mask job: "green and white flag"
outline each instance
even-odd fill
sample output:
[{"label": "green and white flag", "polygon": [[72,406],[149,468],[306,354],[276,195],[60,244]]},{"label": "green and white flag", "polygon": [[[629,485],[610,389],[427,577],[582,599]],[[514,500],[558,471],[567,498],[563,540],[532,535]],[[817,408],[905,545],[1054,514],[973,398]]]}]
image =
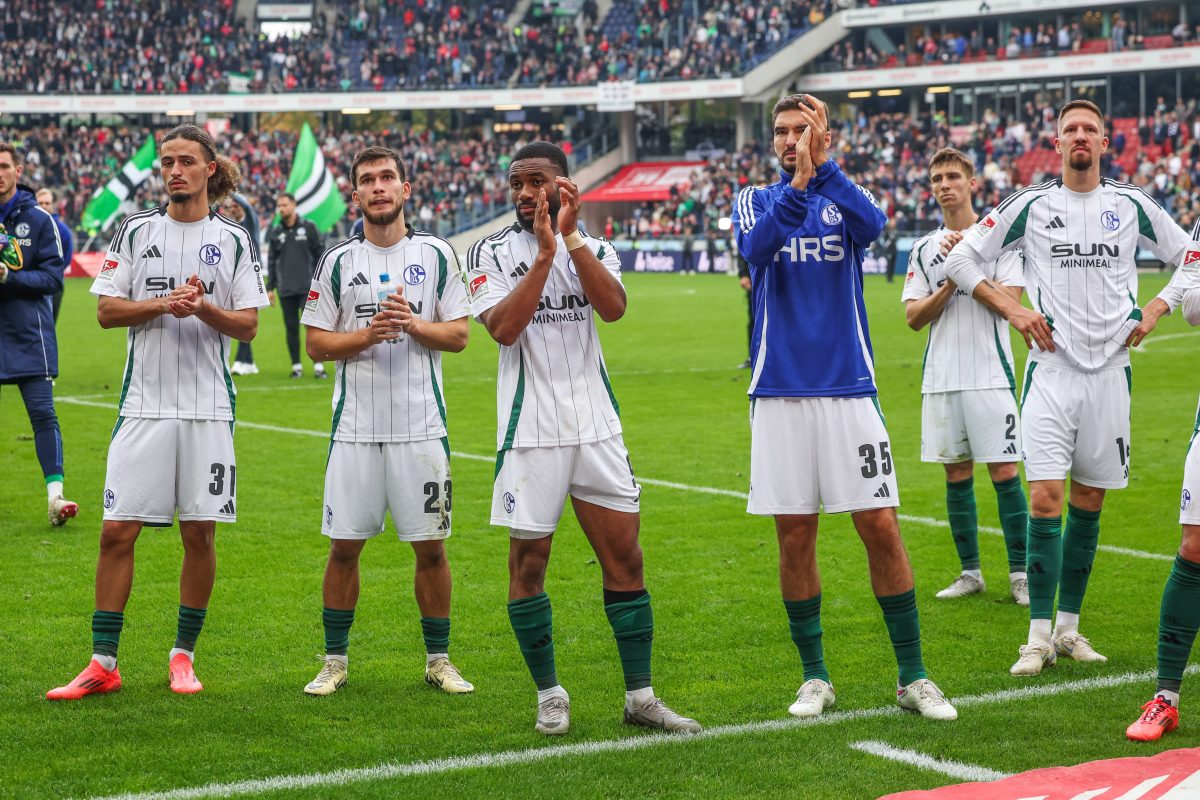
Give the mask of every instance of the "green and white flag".
[{"label": "green and white flag", "polygon": [[156,145],[153,135],[149,135],[139,150],[105,186],[97,190],[83,212],[81,223],[84,229],[89,231],[107,230],[118,215],[121,204],[133,195],[138,186],[148,178],[153,171],[156,154]]},{"label": "green and white flag", "polygon": [[324,233],[329,232],[346,213],[347,208],[333,176],[329,170],[310,126],[305,122],[300,138],[285,191],[295,195],[298,215],[310,220]]}]

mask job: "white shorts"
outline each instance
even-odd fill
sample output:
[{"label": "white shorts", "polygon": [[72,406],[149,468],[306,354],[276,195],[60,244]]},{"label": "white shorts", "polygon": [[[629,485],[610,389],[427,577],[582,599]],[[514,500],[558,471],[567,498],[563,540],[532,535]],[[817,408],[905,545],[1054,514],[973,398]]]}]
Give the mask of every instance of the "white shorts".
[{"label": "white shorts", "polygon": [[925,394],[922,399],[922,461],[949,464],[972,460],[979,463],[1016,463],[1020,453],[1020,426],[1017,405],[1013,392],[1007,389],[983,389]]},{"label": "white shorts", "polygon": [[450,473],[448,448],[445,438],[403,443],[368,443],[332,442],[326,469],[322,533],[333,539],[367,539],[382,533],[389,509],[399,540],[408,542],[448,538],[451,532],[452,485]]},{"label": "white shorts", "polygon": [[1089,373],[1030,361],[1026,365],[1025,386],[1021,411],[1023,430],[1023,456],[1027,480],[1064,480],[1069,473],[1072,480],[1087,486],[1105,489],[1124,489],[1128,484],[1130,449],[1130,406],[1132,375],[1130,368],[1121,367]]},{"label": "white shorts", "polygon": [[623,438],[619,435],[597,442],[572,446],[512,449],[500,453],[492,501],[491,524],[510,528],[510,535],[516,538],[543,538],[555,531],[568,496],[608,509],[628,513],[639,513],[641,488],[637,483]]},{"label": "white shorts", "polygon": [[849,512],[900,505],[888,434],[876,398],[816,398],[760,398],[751,405],[751,483],[747,511],[753,515],[815,514],[822,508],[828,513]]},{"label": "white shorts", "polygon": [[[1180,523],[1184,525],[1200,525],[1200,440],[1200,434],[1193,434],[1185,461],[1183,484],[1180,506]],[[1197,431],[1200,431],[1200,423],[1198,423]]]},{"label": "white shorts", "polygon": [[103,503],[105,520],[136,520],[151,526],[171,526],[177,510],[179,521],[211,521],[232,522],[236,521],[236,462],[234,454],[232,423],[224,421],[128,418],[120,417],[116,425],[108,453]]}]

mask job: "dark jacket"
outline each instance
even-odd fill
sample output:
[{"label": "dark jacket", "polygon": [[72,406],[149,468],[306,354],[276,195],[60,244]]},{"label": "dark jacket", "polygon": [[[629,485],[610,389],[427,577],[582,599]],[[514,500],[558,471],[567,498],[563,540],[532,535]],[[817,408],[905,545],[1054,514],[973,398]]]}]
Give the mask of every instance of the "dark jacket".
[{"label": "dark jacket", "polygon": [[20,269],[9,269],[6,282],[0,285],[0,382],[30,377],[56,377],[58,373],[57,344],[50,296],[62,289],[65,266],[63,248],[54,218],[39,207],[31,188],[18,184],[12,203],[6,209],[0,208],[0,223],[21,249],[24,261]]},{"label": "dark jacket", "polygon": [[267,291],[276,291],[282,296],[308,295],[314,271],[324,249],[320,232],[314,223],[297,215],[297,223],[290,228],[281,222],[270,229],[268,236],[268,276],[266,285]]}]

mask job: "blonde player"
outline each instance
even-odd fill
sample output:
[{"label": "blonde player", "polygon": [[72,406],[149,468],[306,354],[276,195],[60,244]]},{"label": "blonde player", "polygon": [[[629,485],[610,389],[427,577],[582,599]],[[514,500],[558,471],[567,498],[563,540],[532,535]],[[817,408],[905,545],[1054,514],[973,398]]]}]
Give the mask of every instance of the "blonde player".
[{"label": "blonde player", "polygon": [[235,392],[226,364],[230,339],[252,340],[257,330],[257,308],[267,304],[256,246],[244,229],[209,209],[236,189],[241,176],[235,164],[218,155],[211,135],[194,125],[182,125],[170,131],[160,144],[161,175],[169,196],[168,205],[128,216],[115,235],[91,291],[98,296],[97,315],[102,328],[127,327],[129,347],[105,480],[103,523],[96,577],[92,661],[72,683],[46,693],[50,700],[67,700],[120,689],[117,648],[133,577],[134,546],[143,526],[170,527],[177,513],[183,546],[177,638],[168,658],[171,691],[187,694],[202,690],[193,668],[195,642],[201,630],[215,578],[215,523],[236,520],[236,465],[233,442]]},{"label": "blonde player", "polygon": [[[415,555],[415,592],[426,649],[425,682],[451,694],[474,691],[449,659],[451,576],[443,542],[451,533],[452,486],[441,374],[441,352],[461,352],[468,340],[467,302],[456,255],[447,241],[407,226],[403,209],[411,191],[400,155],[384,147],[370,147],[356,155],[351,170],[353,197],[363,214],[363,232],[325,251],[316,269],[301,321],[307,326],[306,349],[314,361],[336,360],[333,429],[326,471],[323,532],[331,541],[323,588],[326,653],[323,669],[303,690],[310,695],[331,695],[347,681],[349,633],[359,593],[359,558],[367,541],[382,532],[388,510],[400,540],[410,543]],[[384,280],[398,287],[381,305],[376,301]]]},{"label": "blonde player", "polygon": [[[1019,605],[1028,605],[1025,544],[1028,510],[1016,463],[1020,450],[1018,409],[1008,326],[1000,316],[975,301],[945,276],[943,248],[951,248],[978,219],[971,202],[975,184],[973,160],[955,148],[944,148],[935,153],[929,164],[930,187],[943,213],[944,225],[918,240],[913,247],[902,297],[909,326],[915,331],[930,326],[922,368],[922,461],[944,464],[946,479],[946,499],[950,528],[961,566],[961,574],[935,596],[948,600],[983,592],[986,587],[981,573],[974,485],[974,462],[986,463],[994,486],[1007,549],[1011,595]],[[1019,301],[1024,282],[1019,251],[1010,251],[983,266],[985,273]]]},{"label": "blonde player", "polygon": [[[1056,146],[1063,159],[1063,176],[1014,194],[976,224],[950,252],[945,272],[957,285],[1010,321],[1033,349],[1025,371],[1022,412],[1024,460],[1030,487],[1031,516],[1027,552],[1031,619],[1028,640],[1010,671],[1015,675],[1037,675],[1060,655],[1086,662],[1106,661],[1079,632],[1079,617],[1096,550],[1105,491],[1126,487],[1129,473],[1132,372],[1127,348],[1140,343],[1200,279],[1200,246],[1139,188],[1100,178],[1100,159],[1108,146],[1103,113],[1090,101],[1076,100],[1065,104],[1059,114]],[[979,266],[1019,247],[1023,252],[1028,293],[1037,311],[1024,308],[984,274]],[[1141,245],[1179,268],[1163,291],[1143,309],[1137,306],[1136,252]],[[1065,536],[1061,519],[1065,478],[1071,478]],[[1057,590],[1058,612],[1053,631],[1050,622]]]},{"label": "blonde player", "polygon": [[568,733],[570,697],[559,683],[555,667],[550,600],[543,587],[552,541],[567,496],[602,568],[605,609],[616,639],[626,684],[625,723],[675,731],[699,732],[699,724],[672,711],[655,696],[651,683],[652,610],[643,579],[642,554],[638,541],[640,492],[622,438],[617,402],[610,385],[594,317],[613,323],[624,315],[626,303],[617,256],[606,241],[583,236],[577,229],[580,190],[568,177],[567,158],[560,148],[547,142],[533,142],[516,151],[509,169],[509,186],[518,222],[475,244],[469,252],[467,281],[473,313],[501,346],[498,379],[498,456],[490,522],[509,528],[509,619],[538,690],[537,731],[551,736]]}]

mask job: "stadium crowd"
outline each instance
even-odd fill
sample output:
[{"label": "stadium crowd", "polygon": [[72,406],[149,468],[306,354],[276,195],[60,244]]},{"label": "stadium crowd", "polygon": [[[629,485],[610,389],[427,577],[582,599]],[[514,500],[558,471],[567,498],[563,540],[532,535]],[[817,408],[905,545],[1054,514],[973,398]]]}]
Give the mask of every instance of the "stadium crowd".
[{"label": "stadium crowd", "polygon": [[209,4],[123,0],[55,0],[39,3],[0,2],[0,93],[189,93],[387,90],[504,86],[578,85],[605,80],[657,81],[740,74],[832,13],[832,0],[617,0],[603,21],[593,0],[583,3],[578,15],[535,14],[509,26],[513,2],[478,4],[438,0],[335,0],[316,4],[311,29],[303,34],[270,38],[237,14],[233,0]]},{"label": "stadium crowd", "polygon": [[[394,130],[368,133],[318,133],[318,139],[328,164],[350,207],[349,166],[356,152],[373,144],[386,144],[402,153],[408,165],[413,188],[409,219],[420,228],[448,236],[459,224],[485,213],[492,206],[508,207],[505,173],[509,157],[520,143],[507,137],[485,140],[472,135],[460,136]],[[52,126],[22,131],[0,130],[0,139],[17,143],[26,158],[25,183],[55,190],[60,217],[76,230],[91,194],[115,175],[152,132],[149,128],[69,128]],[[264,222],[273,217],[276,197],[286,186],[297,138],[295,133],[259,131],[250,133],[232,132],[218,139],[222,149],[243,171],[242,190]],[[164,202],[164,186],[156,173],[140,185],[130,207],[143,208]]]},{"label": "stadium crowd", "polygon": [[[1053,145],[1056,115],[1055,107],[1028,102],[1019,114],[1007,118],[988,110],[979,124],[949,127],[943,115],[910,117],[905,113],[862,115],[832,121],[836,157],[855,182],[870,189],[901,232],[924,232],[940,220],[940,209],[928,186],[928,160],[936,150],[949,144],[960,148],[974,158],[977,168],[976,208],[991,208],[1020,188],[1058,174]],[[1200,184],[1200,116],[1195,99],[1173,107],[1159,97],[1153,117],[1136,120],[1113,120],[1112,144],[1102,163],[1103,176],[1141,186],[1186,228],[1200,216],[1200,194],[1192,190]],[[605,232],[619,238],[649,238],[685,236],[690,232],[716,234],[720,218],[730,216],[730,200],[744,185],[772,183],[779,178],[769,148],[751,144],[739,151],[721,156],[695,171],[689,183],[674,188],[670,200],[644,203],[608,223]]]},{"label": "stadium crowd", "polygon": [[1056,19],[1002,25],[996,21],[973,22],[969,29],[936,31],[927,26],[916,26],[907,31],[876,29],[872,34],[884,36],[889,45],[887,50],[880,50],[878,37],[869,44],[867,32],[859,32],[829,48],[816,67],[822,71],[868,69],[901,65],[913,66],[1043,57],[1089,53],[1117,52],[1178,46],[1200,42],[1200,24],[1190,25],[1177,8],[1173,20],[1155,19],[1153,26],[1146,23],[1139,29],[1137,19],[1125,19],[1119,11],[1113,12],[1107,34],[1099,26],[1082,18],[1057,15]]}]

